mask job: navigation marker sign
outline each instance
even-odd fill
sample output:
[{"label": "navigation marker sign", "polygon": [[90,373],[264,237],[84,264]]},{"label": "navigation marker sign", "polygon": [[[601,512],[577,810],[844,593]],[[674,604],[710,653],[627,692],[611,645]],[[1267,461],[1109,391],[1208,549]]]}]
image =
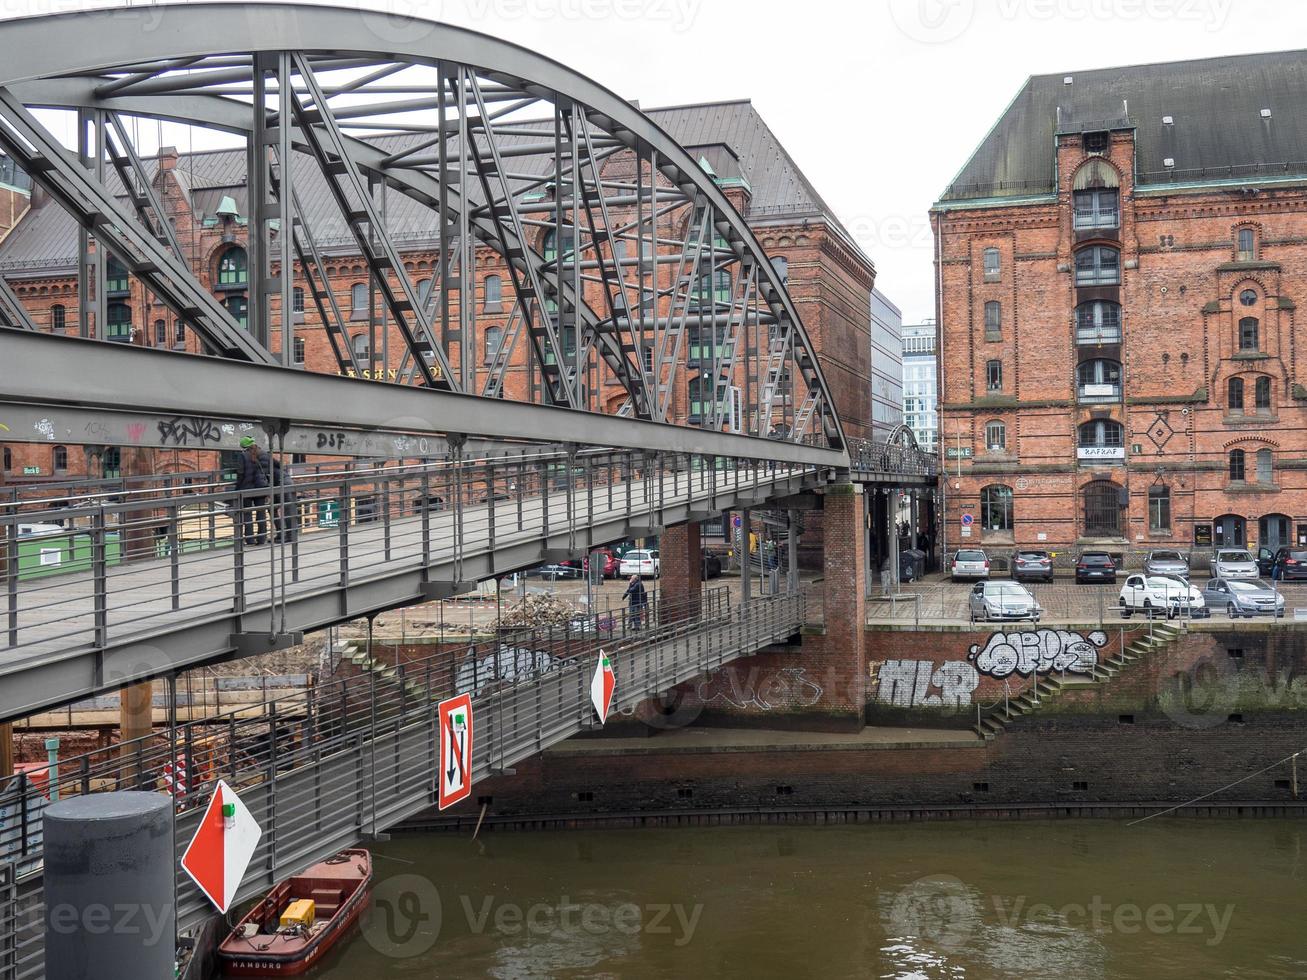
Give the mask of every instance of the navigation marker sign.
[{"label": "navigation marker sign", "polygon": [[470,693],[440,702],[438,709],[439,737],[438,808],[442,810],[468,798],[471,791],[471,770],[473,723]]},{"label": "navigation marker sign", "polygon": [[182,868],[220,912],[225,914],[229,909],[261,838],[261,829],[237,794],[224,781],[220,780],[197,830],[181,859]]},{"label": "navigation marker sign", "polygon": [[591,685],[591,692],[592,702],[602,724],[606,723],[606,718],[611,705],[615,686],[615,677],[608,656],[600,649],[599,660]]}]

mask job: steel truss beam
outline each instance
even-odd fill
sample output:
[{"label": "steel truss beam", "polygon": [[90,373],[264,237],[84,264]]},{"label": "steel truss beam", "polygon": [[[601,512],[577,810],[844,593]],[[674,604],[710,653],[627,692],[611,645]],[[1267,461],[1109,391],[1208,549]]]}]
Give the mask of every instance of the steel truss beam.
[{"label": "steel truss beam", "polygon": [[[804,390],[815,395],[813,417],[819,412],[826,441],[842,446],[843,436],[813,351],[792,304],[749,228],[710,178],[683,149],[629,103],[550,60],[482,35],[416,20],[374,45],[369,39],[369,12],[273,3],[243,9],[241,18],[231,18],[221,5],[199,4],[141,11],[117,10],[11,21],[0,26],[0,47],[9,55],[0,71],[0,84],[16,85],[30,104],[63,104],[46,94],[65,84],[101,88],[109,98],[82,101],[92,111],[108,108],[127,112],[131,100],[154,102],[150,114],[194,122],[200,120],[191,110],[197,100],[228,102],[246,117],[236,128],[248,130],[250,106],[204,92],[249,92],[256,55],[312,51],[311,72],[361,68],[375,80],[397,72],[395,65],[479,66],[466,77],[480,87],[481,102],[520,103],[526,95],[552,105],[578,123],[567,136],[571,146],[566,169],[558,155],[557,181],[569,173],[574,189],[572,223],[576,229],[589,194],[604,195],[605,182],[584,180],[579,140],[588,124],[606,136],[595,145],[628,147],[640,163],[635,183],[637,238],[655,238],[651,212],[666,189],[678,190],[688,201],[707,201],[716,226],[737,258],[751,254],[758,269],[758,311],[793,329],[793,359]],[[366,116],[432,108],[432,99],[418,86],[413,100],[327,107],[327,117],[359,120],[359,128],[381,126]],[[572,306],[585,318],[585,304],[568,296],[569,285],[519,241],[526,260],[565,310]],[[324,84],[314,94],[300,83],[302,107],[317,111],[336,93],[370,95],[366,77]],[[408,185],[427,177],[438,191],[441,182],[421,168],[375,166],[389,186]],[[477,223],[479,240],[495,242],[504,222]],[[639,361],[649,334],[642,303],[638,349],[621,351]],[[368,144],[341,133],[361,174],[370,169],[354,144]],[[593,317],[597,336],[614,333],[617,317]],[[499,158],[546,151],[544,146],[506,147]],[[413,126],[386,123],[394,132],[431,130],[416,119]],[[651,271],[643,255],[636,262],[642,285]],[[405,91],[404,83],[386,82],[375,93]],[[602,242],[591,242],[605,280]],[[479,103],[479,121],[493,131],[489,117]],[[584,243],[573,241],[577,267]],[[157,110],[162,102],[175,103],[175,109]],[[571,287],[582,281],[573,267]],[[351,47],[342,49],[340,38],[350,38]],[[521,128],[506,122],[504,132]]]},{"label": "steel truss beam", "polygon": [[[0,345],[4,352],[0,387],[7,402],[31,405],[64,404],[80,407],[206,418],[230,416],[235,405],[247,421],[283,421],[298,425],[422,433],[456,433],[518,442],[535,436],[540,441],[781,461],[847,469],[849,459],[844,451],[586,412],[438,390],[371,382],[264,365],[90,341],[23,330],[0,329]],[[59,364],[59,386],[53,392],[48,377],[50,364]]]}]

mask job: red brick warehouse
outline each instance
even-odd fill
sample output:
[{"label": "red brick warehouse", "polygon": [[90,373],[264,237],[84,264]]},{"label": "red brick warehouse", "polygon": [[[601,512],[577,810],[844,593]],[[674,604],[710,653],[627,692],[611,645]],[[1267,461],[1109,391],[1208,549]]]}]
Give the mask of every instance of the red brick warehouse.
[{"label": "red brick warehouse", "polygon": [[[981,545],[1001,555],[1018,545],[1056,550],[1063,565],[1084,548],[1102,548],[1135,558],[1154,547],[1196,552],[1222,546],[1274,547],[1307,543],[1307,387],[1295,306],[1307,291],[1307,151],[1297,109],[1307,91],[1307,60],[1300,51],[1031,77],[932,210],[937,246],[937,309],[940,326],[940,451],[945,467],[947,546]],[[962,528],[963,514],[974,516],[975,529]]]}]

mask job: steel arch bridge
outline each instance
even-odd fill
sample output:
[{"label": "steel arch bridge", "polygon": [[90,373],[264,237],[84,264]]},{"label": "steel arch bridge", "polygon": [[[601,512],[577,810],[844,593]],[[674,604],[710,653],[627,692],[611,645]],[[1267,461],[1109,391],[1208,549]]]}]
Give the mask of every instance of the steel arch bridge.
[{"label": "steel arch bridge", "polygon": [[[235,400],[252,415],[272,419],[503,437],[549,439],[848,465],[843,431],[814,349],[779,273],[711,174],[631,103],[553,60],[488,36],[440,24],[354,10],[285,4],[193,5],[105,10],[11,21],[0,26],[0,147],[79,225],[77,334],[105,336],[107,267],[115,261],[201,338],[204,351],[225,363],[143,351],[130,385],[102,376],[104,349],[62,338],[58,348],[11,334],[1,339],[5,398],[17,402],[217,413]],[[168,219],[133,132],[140,119],[185,124],[244,146],[249,200],[249,324],[239,323],[204,283]],[[363,365],[328,277],[330,243],[315,224],[340,232],[366,267],[372,311],[368,330],[397,336],[388,365],[399,384],[371,386],[366,409],[347,407],[359,390],[338,377],[291,372],[294,296],[307,296],[342,374],[363,374],[387,340],[368,344]],[[477,272],[489,262],[504,272],[509,317],[494,357],[476,356],[484,339],[476,294]],[[420,286],[392,218],[416,210],[429,234],[421,247],[434,253],[431,289]],[[504,402],[506,376],[514,367],[528,371],[527,401],[590,414],[524,416]],[[0,309],[11,327],[33,329],[33,320],[10,285],[0,281]],[[695,379],[697,426],[675,425],[674,395]],[[75,119],[76,147],[55,137],[59,117]],[[425,403],[379,388],[427,388]]]}]

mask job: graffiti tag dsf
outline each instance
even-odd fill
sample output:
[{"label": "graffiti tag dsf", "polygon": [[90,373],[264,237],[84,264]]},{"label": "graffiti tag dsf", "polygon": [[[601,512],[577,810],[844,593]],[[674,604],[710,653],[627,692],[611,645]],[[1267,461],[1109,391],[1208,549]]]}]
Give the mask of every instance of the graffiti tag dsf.
[{"label": "graffiti tag dsf", "polygon": [[1062,672],[1090,674],[1098,664],[1098,651],[1109,642],[1106,633],[1099,631],[1090,632],[1087,637],[1077,632],[1051,629],[1040,629],[1013,633],[994,633],[983,647],[972,645],[967,657],[981,674],[1000,679],[1016,674],[1026,678],[1035,673]]}]

